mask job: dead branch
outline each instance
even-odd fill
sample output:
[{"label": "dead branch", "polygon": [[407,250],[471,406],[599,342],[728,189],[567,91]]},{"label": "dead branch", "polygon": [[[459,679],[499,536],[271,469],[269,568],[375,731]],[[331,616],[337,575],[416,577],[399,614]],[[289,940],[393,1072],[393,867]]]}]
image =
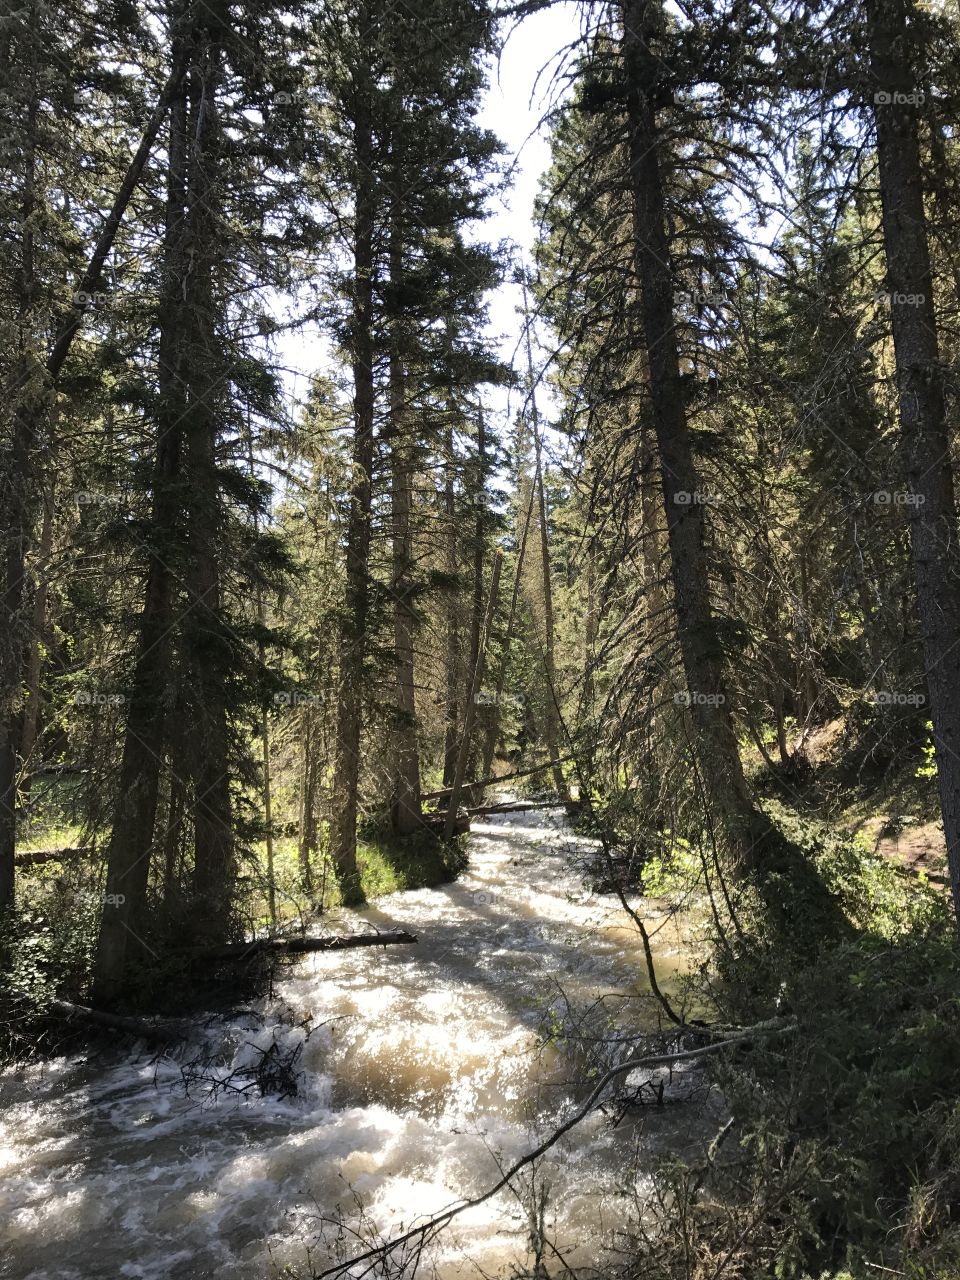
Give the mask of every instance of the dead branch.
[{"label": "dead branch", "polygon": [[60,1000],[53,1000],[49,1007],[49,1012],[69,1022],[81,1021],[88,1024],[122,1032],[146,1039],[166,1041],[184,1036],[187,1032],[189,1024],[179,1020],[168,1019],[157,1022],[112,1013]]},{"label": "dead branch", "polygon": [[799,1026],[795,1021],[776,1024],[769,1022],[743,1030],[722,1040],[697,1048],[628,1059],[608,1071],[601,1079],[583,1104],[545,1140],[514,1163],[493,1185],[480,1195],[454,1205],[425,1222],[378,1246],[317,1273],[313,1280],[344,1274],[348,1269],[356,1276],[355,1267],[364,1262],[378,1263],[395,1250],[417,1239],[424,1240],[447,1225],[459,1214],[483,1204],[504,1189],[520,1171],[536,1161],[589,1115],[607,1088],[615,1079],[639,1069],[666,1066],[699,1059],[736,1045],[748,1043],[760,1036],[795,1034]]},{"label": "dead branch", "polygon": [[[528,776],[549,770],[554,767],[574,759],[571,754],[533,767],[514,771],[500,775],[491,775],[475,781],[468,781],[463,785],[472,791],[492,784],[504,782]],[[446,787],[438,790],[422,794],[422,800],[441,799],[449,795],[452,787]]]},{"label": "dead branch", "polygon": [[467,812],[470,817],[476,817],[501,813],[524,812],[560,808],[565,803],[557,799],[547,801],[531,802],[518,801],[514,802],[501,802],[488,805],[469,808]]},{"label": "dead branch", "polygon": [[300,937],[273,939],[268,938],[213,947],[191,949],[188,953],[191,959],[216,961],[250,958],[264,953],[279,954],[293,954],[401,944],[414,944],[419,941],[416,936],[402,930],[390,932],[374,932],[354,935],[317,937]]}]

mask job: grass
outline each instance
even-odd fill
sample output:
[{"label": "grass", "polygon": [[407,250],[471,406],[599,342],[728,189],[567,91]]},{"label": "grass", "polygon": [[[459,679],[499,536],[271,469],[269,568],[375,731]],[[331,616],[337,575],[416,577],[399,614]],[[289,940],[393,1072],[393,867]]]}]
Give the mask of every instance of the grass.
[{"label": "grass", "polygon": [[402,837],[381,832],[358,842],[358,863],[363,891],[368,900],[403,891],[435,886],[455,880],[466,865],[466,856],[459,844],[445,845],[429,832]]},{"label": "grass", "polygon": [[[367,825],[358,838],[357,859],[362,891],[366,901],[374,901],[398,892],[435,886],[455,880],[466,866],[466,856],[461,842],[445,845],[428,831],[400,837],[385,829]],[[278,926],[282,927],[300,927],[311,917],[325,914],[341,905],[341,898],[326,850],[326,829],[320,831],[321,850],[312,857],[312,885],[309,889],[303,884],[295,838],[285,837],[274,841],[274,878]],[[244,898],[241,909],[248,928],[261,933],[269,924],[265,845],[258,844],[244,878]]]}]

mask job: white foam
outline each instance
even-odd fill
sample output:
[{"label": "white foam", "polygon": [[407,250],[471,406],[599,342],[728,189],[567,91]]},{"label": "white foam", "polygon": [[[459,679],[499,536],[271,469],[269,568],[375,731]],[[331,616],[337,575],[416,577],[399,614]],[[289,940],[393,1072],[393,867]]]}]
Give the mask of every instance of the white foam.
[{"label": "white foam", "polygon": [[[205,1027],[179,1059],[59,1060],[10,1076],[0,1164],[8,1171],[0,1187],[0,1220],[8,1221],[15,1280],[97,1280],[127,1275],[137,1280],[260,1279],[276,1265],[303,1263],[303,1244],[318,1233],[317,1213],[350,1212],[354,1194],[383,1233],[484,1190],[549,1127],[565,1103],[564,1077],[573,1070],[555,1050],[544,1053],[536,1031],[545,1016],[565,1017],[557,988],[583,1001],[609,990],[634,992],[642,971],[639,942],[626,929],[616,900],[585,894],[564,848],[574,843],[555,816],[521,814],[475,827],[469,870],[457,884],[395,896],[363,912],[344,912],[338,929],[409,927],[421,937],[418,946],[309,956],[255,1018]],[[549,1166],[560,1236],[588,1248],[590,1231],[631,1138],[596,1115],[550,1153]],[[526,1223],[514,1196],[504,1194],[463,1215],[439,1245],[453,1275],[466,1254],[493,1275],[509,1275],[512,1259],[523,1259]],[[282,1056],[299,1050],[299,1096],[288,1099],[182,1089],[180,1064],[202,1050],[213,1083],[255,1070],[262,1052],[274,1043]],[[336,1020],[312,1033],[290,1023],[308,1016]]]}]

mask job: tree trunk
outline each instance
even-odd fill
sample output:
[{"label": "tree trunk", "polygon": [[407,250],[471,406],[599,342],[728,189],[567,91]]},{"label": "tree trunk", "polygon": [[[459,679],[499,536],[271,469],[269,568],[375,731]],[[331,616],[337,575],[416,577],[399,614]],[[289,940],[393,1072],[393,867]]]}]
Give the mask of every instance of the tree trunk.
[{"label": "tree trunk", "polygon": [[301,795],[298,852],[298,863],[302,887],[308,894],[313,892],[312,855],[316,847],[317,826],[316,807],[316,748],[315,741],[316,731],[312,709],[308,706],[302,709],[302,737],[303,749],[301,779]]},{"label": "tree trunk", "polygon": [[[536,487],[538,506],[540,545],[544,614],[544,640],[543,665],[545,684],[545,705],[544,738],[549,760],[555,760],[559,758],[558,731],[560,722],[555,661],[555,631],[547,511],[542,468],[540,458],[539,434],[537,434],[537,462]],[[569,800],[569,792],[561,766],[555,765],[552,770],[553,783],[561,800]]]},{"label": "tree trunk", "polygon": [[450,583],[446,596],[445,672],[446,676],[443,784],[448,787],[452,782],[455,771],[457,754],[458,704],[460,685],[460,634],[458,620],[458,597],[453,585],[458,576],[457,525],[455,498],[455,437],[453,425],[454,404],[447,404],[451,420],[446,436],[446,456],[444,464],[444,504],[446,561],[445,566]]},{"label": "tree trunk", "polygon": [[[422,824],[420,762],[417,734],[414,645],[416,618],[411,604],[413,555],[411,521],[413,464],[406,411],[406,373],[404,366],[402,317],[394,317],[392,349],[389,360],[392,567],[393,618],[396,671],[395,773],[391,799],[391,821],[394,832],[402,835],[417,830]],[[396,292],[400,291],[403,274],[400,213],[395,209],[392,216],[391,237],[391,278]]]},{"label": "tree trunk", "polygon": [[958,529],[925,212],[916,93],[905,43],[915,24],[909,0],[870,0],[867,9],[883,228],[898,388],[902,469],[908,489],[911,542],[945,836],[954,908],[960,924],[960,600],[960,563],[958,559]]},{"label": "tree trunk", "polygon": [[169,914],[174,909],[178,899],[178,857],[181,845],[181,828],[183,823],[185,795],[183,783],[179,775],[171,769],[169,779],[169,793],[166,820],[166,827],[163,840],[164,864],[163,899],[165,911]]},{"label": "tree trunk", "polygon": [[[524,516],[518,547],[514,579],[499,668],[494,691],[494,703],[489,721],[486,727],[480,772],[481,780],[489,778],[495,752],[499,728],[500,710],[504,693],[514,630],[519,603],[523,572],[536,490],[531,486],[530,496]],[[551,768],[556,757],[550,756]]]},{"label": "tree trunk", "polygon": [[[28,645],[25,696],[20,747],[20,756],[26,768],[30,768],[30,761],[40,729],[40,702],[42,667],[42,638],[46,629],[48,586],[47,570],[53,541],[53,519],[54,497],[52,480],[48,480],[43,501],[43,513],[36,571],[36,585],[32,605],[32,624]],[[24,793],[28,784],[24,783]]]},{"label": "tree trunk", "polygon": [[[547,506],[544,486],[541,432],[535,386],[532,347],[531,324],[525,284],[523,290],[529,397],[535,455],[535,491],[538,513],[544,629],[542,658],[545,685],[544,738],[549,760],[556,760],[559,756],[558,743],[559,709],[555,665],[555,633]],[[569,792],[561,767],[557,764],[552,771],[554,786],[562,800],[569,799]]]},{"label": "tree trunk", "polygon": [[[10,459],[0,500],[0,540],[3,544],[3,584],[0,600],[0,698],[0,911],[13,904],[16,831],[17,756],[20,727],[18,690],[23,670],[23,608],[27,552],[34,516],[36,478],[33,452],[60,374],[89,304],[86,300],[99,288],[101,273],[134,190],[138,184],[157,135],[184,74],[185,59],[175,56],[171,73],[150,118],[92,252],[69,312],[60,327],[44,368],[39,370],[33,360],[21,361],[10,394],[14,401]],[[28,175],[24,190],[29,205],[34,201]],[[32,242],[24,266],[32,254]],[[33,273],[30,265],[25,278]]]},{"label": "tree trunk", "polygon": [[[271,925],[276,926],[276,894],[274,847],[272,815],[271,755],[270,721],[268,711],[264,705],[260,715],[262,783],[264,814],[268,908]],[[266,609],[262,586],[258,583],[256,591],[256,612],[260,633],[257,643],[257,655],[261,671],[266,669],[266,651],[263,636],[266,625]],[[248,414],[246,426],[246,442],[250,479],[255,480],[256,471],[252,430]],[[257,536],[260,532],[259,516],[254,512],[254,531]]]},{"label": "tree trunk", "polygon": [[158,361],[159,420],[154,471],[152,529],[147,545],[150,554],[134,671],[127,707],[127,718],[116,805],[107,858],[106,899],[99,932],[93,987],[95,1003],[111,1003],[124,982],[130,951],[142,956],[145,945],[141,936],[159,791],[160,774],[165,752],[171,634],[174,623],[173,589],[168,542],[183,520],[180,497],[185,406],[181,301],[185,267],[184,248],[187,178],[187,104],[185,91],[172,103],[169,136],[166,220]]},{"label": "tree trunk", "polygon": [[476,483],[470,499],[475,506],[473,541],[473,583],[470,634],[467,669],[469,678],[475,669],[480,651],[484,612],[484,599],[483,584],[486,530],[486,515],[484,499],[484,491],[486,472],[486,432],[484,416],[482,410],[478,414],[477,432]]},{"label": "tree trunk", "polygon": [[331,834],[331,853],[344,902],[353,903],[363,901],[356,858],[361,730],[361,692],[363,687],[369,603],[369,558],[370,552],[375,399],[373,323],[373,291],[375,196],[372,183],[373,135],[366,81],[361,77],[357,93],[354,134],[357,163],[357,181],[354,222],[354,276],[350,342],[354,392],[354,432],[350,502],[346,546],[346,589],[337,720],[334,810]]},{"label": "tree trunk", "polygon": [[0,718],[0,915],[15,904],[15,871],[17,783],[22,720],[20,686],[26,642],[24,610],[27,545],[32,522],[33,503],[31,491],[35,483],[34,455],[43,400],[43,388],[32,385],[39,373],[32,368],[29,331],[36,287],[33,237],[36,173],[37,99],[32,95],[27,114],[20,238],[21,262],[17,284],[21,348],[15,383],[24,388],[24,401],[14,407],[9,461],[0,497],[5,508],[4,582],[0,618],[5,624],[0,635],[0,671],[2,675]]},{"label": "tree trunk", "polygon": [[746,785],[723,681],[722,655],[709,596],[708,566],[704,540],[702,496],[694,461],[680,373],[678,340],[674,320],[673,280],[660,163],[662,142],[657,126],[654,101],[664,69],[650,45],[659,35],[665,18],[657,0],[628,0],[624,12],[623,46],[628,82],[629,153],[634,212],[634,260],[642,291],[642,310],[654,423],[665,508],[680,649],[687,686],[685,696],[698,731],[696,750],[709,804],[720,817],[735,853],[745,860],[750,856],[755,813]]},{"label": "tree trunk", "polygon": [[483,681],[485,651],[489,638],[496,606],[502,562],[502,553],[498,548],[494,560],[484,621],[481,631],[477,660],[472,674],[468,700],[466,705],[462,740],[460,744],[456,770],[448,801],[444,837],[447,841],[452,837],[456,823],[460,792],[466,774],[470,753],[473,722],[477,696]]},{"label": "tree trunk", "polygon": [[181,655],[180,702],[190,728],[182,736],[191,789],[194,853],[191,924],[195,934],[214,942],[225,941],[231,930],[234,859],[230,772],[230,731],[226,693],[236,658],[232,637],[223,623],[221,573],[224,516],[218,461],[218,445],[227,378],[217,320],[224,307],[215,284],[221,260],[220,229],[216,211],[222,201],[223,145],[216,104],[222,73],[222,49],[200,28],[195,39],[189,83],[185,212],[177,248],[178,321],[175,338],[184,403],[182,431],[184,530],[181,543],[186,563],[181,575],[188,604],[178,617]]}]

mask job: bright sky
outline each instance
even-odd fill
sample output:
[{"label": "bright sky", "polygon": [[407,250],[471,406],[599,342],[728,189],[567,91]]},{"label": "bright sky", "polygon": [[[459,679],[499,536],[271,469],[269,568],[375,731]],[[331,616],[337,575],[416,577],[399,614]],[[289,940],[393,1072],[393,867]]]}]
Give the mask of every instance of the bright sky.
[{"label": "bright sky", "polygon": [[[557,93],[550,82],[560,53],[580,32],[577,3],[563,0],[547,9],[529,16],[511,30],[498,64],[492,67],[490,85],[479,122],[499,136],[505,147],[504,161],[512,170],[512,188],[491,206],[491,217],[477,229],[479,238],[494,243],[504,239],[516,243],[530,266],[535,235],[533,208],[540,178],[550,162],[546,130],[536,131],[539,122]],[[281,358],[289,368],[288,385],[294,397],[304,399],[309,378],[324,361],[330,347],[314,333],[290,334],[279,343]],[[501,358],[510,361],[521,333],[520,289],[508,284],[489,300],[491,336],[500,339]],[[506,394],[492,390],[484,397],[499,417],[507,410]]]},{"label": "bright sky", "polygon": [[[480,123],[494,132],[506,146],[506,162],[512,166],[512,185],[482,229],[483,237],[492,241],[507,239],[518,245],[528,266],[531,262],[536,233],[532,212],[541,176],[549,165],[549,146],[545,128],[538,129],[539,122],[557,97],[557,86],[551,83],[563,50],[580,34],[577,4],[561,2],[525,18],[509,35],[498,64],[494,67]],[[495,333],[506,333],[508,340],[504,354],[515,345],[520,332],[519,290],[507,287],[491,300],[491,324]]]}]

